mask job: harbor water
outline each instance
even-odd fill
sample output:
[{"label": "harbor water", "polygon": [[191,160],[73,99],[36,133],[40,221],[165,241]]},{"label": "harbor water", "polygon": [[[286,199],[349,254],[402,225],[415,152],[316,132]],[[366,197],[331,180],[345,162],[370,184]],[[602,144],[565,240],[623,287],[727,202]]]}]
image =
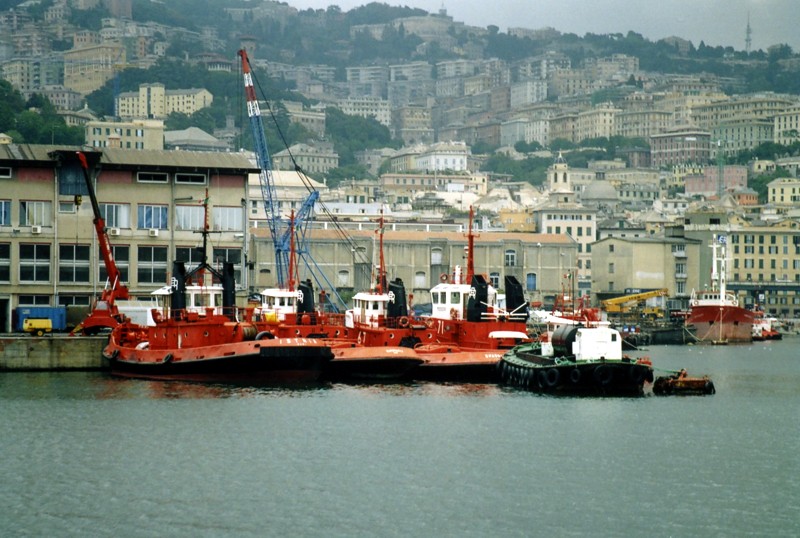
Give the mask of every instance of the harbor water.
[{"label": "harbor water", "polygon": [[115,379],[101,372],[0,373],[0,536],[186,537],[352,536],[799,536],[800,528],[800,338],[735,346],[662,346],[632,354],[650,356],[656,368],[711,375],[716,387],[716,395],[601,399],[543,396],[494,385],[425,384],[238,387]]}]

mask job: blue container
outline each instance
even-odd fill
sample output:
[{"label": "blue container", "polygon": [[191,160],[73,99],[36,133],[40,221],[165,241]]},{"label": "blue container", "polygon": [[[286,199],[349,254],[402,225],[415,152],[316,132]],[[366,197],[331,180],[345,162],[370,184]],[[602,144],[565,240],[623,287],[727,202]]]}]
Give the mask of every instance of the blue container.
[{"label": "blue container", "polygon": [[16,321],[15,330],[22,333],[24,320],[29,318],[38,319],[50,319],[54,331],[66,330],[66,307],[52,307],[27,306],[16,308]]}]

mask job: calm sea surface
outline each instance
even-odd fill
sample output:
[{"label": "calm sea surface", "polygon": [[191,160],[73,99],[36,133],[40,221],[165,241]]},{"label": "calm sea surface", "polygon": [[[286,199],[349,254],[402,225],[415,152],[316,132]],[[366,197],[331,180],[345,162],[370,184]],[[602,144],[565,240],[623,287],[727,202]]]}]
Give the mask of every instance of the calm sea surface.
[{"label": "calm sea surface", "polygon": [[636,355],[648,354],[658,369],[687,368],[691,374],[710,374],[718,390],[714,396],[602,399],[541,396],[492,385],[340,385],[297,388],[250,388],[113,379],[102,373],[1,373],[0,387],[0,536],[177,536],[198,537],[237,536],[800,536],[800,338],[776,342],[717,347],[655,347]]}]

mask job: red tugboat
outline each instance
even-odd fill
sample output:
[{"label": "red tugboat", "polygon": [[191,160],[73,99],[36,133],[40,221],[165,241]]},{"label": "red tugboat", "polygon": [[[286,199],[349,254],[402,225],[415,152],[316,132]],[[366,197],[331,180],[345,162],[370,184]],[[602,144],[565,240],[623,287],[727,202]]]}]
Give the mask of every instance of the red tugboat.
[{"label": "red tugboat", "polygon": [[751,342],[755,316],[754,312],[739,305],[738,300],[734,293],[728,291],[726,285],[726,235],[714,235],[711,247],[713,252],[713,262],[711,278],[713,287],[709,290],[697,291],[693,290],[690,301],[690,312],[686,322],[687,326],[693,327],[696,339],[700,342],[719,344]]},{"label": "red tugboat", "polygon": [[513,275],[505,275],[505,305],[501,305],[497,291],[483,276],[474,272],[474,252],[473,211],[470,207],[466,274],[463,279],[460,267],[456,267],[452,275],[442,274],[440,283],[431,289],[432,313],[426,324],[436,337],[436,342],[422,342],[414,348],[425,362],[412,372],[413,378],[423,380],[469,381],[484,382],[497,380],[497,365],[506,351],[517,345],[532,341],[527,332],[528,306],[522,286]]},{"label": "red tugboat", "polygon": [[[253,308],[239,309],[235,306],[235,287],[233,265],[225,262],[220,272],[207,263],[208,212],[206,204],[206,218],[203,233],[202,262],[187,275],[183,262],[177,261],[173,264],[171,303],[169,310],[153,312],[155,326],[143,326],[127,321],[116,326],[112,331],[102,355],[109,361],[112,375],[143,378],[211,382],[263,383],[293,381],[315,381],[319,379],[324,367],[333,357],[329,345],[321,340],[310,338],[280,338],[265,329],[253,318]],[[198,312],[186,308],[186,283],[195,280],[201,284],[212,274],[222,282],[222,310],[211,307]]]}]

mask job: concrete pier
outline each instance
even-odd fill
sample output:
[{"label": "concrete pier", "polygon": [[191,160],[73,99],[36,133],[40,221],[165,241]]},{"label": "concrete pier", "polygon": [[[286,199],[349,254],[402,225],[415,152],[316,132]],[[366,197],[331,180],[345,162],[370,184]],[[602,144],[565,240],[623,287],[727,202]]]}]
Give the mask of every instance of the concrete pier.
[{"label": "concrete pier", "polygon": [[0,371],[30,371],[85,370],[98,370],[106,368],[101,353],[103,348],[107,342],[107,336],[93,337],[72,337],[57,335],[38,337],[33,337],[25,335],[0,336]]}]

